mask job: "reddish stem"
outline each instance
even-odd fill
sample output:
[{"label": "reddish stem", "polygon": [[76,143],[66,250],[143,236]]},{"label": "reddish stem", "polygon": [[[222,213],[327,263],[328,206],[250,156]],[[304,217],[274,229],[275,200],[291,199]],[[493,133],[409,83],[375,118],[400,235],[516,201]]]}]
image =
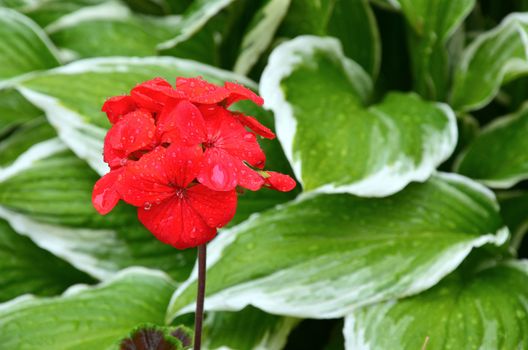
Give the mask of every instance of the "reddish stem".
[{"label": "reddish stem", "polygon": [[196,305],[195,320],[194,343],[194,350],[201,350],[201,343],[202,327],[203,319],[204,299],[205,295],[206,273],[206,244],[198,246],[198,285]]}]

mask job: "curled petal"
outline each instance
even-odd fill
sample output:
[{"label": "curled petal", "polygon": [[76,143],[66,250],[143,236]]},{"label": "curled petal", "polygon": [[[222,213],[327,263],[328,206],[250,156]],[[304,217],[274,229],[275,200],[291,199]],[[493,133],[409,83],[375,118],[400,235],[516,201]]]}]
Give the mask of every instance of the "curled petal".
[{"label": "curled petal", "polygon": [[140,150],[149,150],[155,143],[155,134],[156,128],[151,113],[141,109],[130,113],[124,116],[115,124],[111,128],[108,132],[105,138],[104,149],[104,161],[107,162],[112,169],[125,165],[130,155]]},{"label": "curled petal", "polygon": [[131,96],[137,105],[154,113],[159,113],[163,108],[169,99],[180,99],[185,97],[184,95],[178,92],[165,80],[158,77],[140,84],[139,84],[131,90]]},{"label": "curled petal", "polygon": [[108,173],[99,179],[94,186],[92,194],[92,203],[94,207],[100,214],[105,215],[111,211],[117,204],[120,199],[120,196],[117,190],[117,183],[121,180],[123,168],[115,170],[112,170]]},{"label": "curled petal", "polygon": [[261,124],[258,120],[253,117],[237,113],[236,115],[238,120],[245,126],[257,134],[265,138],[270,139],[274,139],[276,136],[270,129]]},{"label": "curled petal", "polygon": [[257,174],[256,172],[245,165],[242,160],[230,154],[224,150],[217,148],[210,148],[205,151],[201,169],[198,175],[198,181],[209,188],[216,191],[228,191],[232,190],[238,185],[253,191],[260,189],[264,184],[264,179]]},{"label": "curled petal", "polygon": [[294,179],[287,175],[276,172],[271,171],[267,171],[267,177],[265,177],[265,186],[271,189],[283,192],[287,192],[292,190],[296,187],[296,182]]},{"label": "curled petal", "polygon": [[239,84],[230,82],[225,82],[224,86],[229,92],[229,96],[226,101],[226,106],[229,106],[234,103],[241,100],[250,100],[259,106],[263,105],[264,101],[262,98],[249,89]]},{"label": "curled petal", "polygon": [[190,145],[196,145],[201,143],[205,140],[206,134],[205,121],[199,109],[187,100],[169,102],[158,118],[157,127],[157,132],[162,142],[166,142],[170,143],[178,141]]},{"label": "curled petal", "polygon": [[150,207],[142,207],[138,208],[138,217],[141,223],[161,241],[178,249],[184,249],[198,246],[208,242],[215,237],[218,229],[208,226],[200,214],[188,204],[186,199],[181,198],[177,196],[173,197],[157,205]]},{"label": "curled petal", "polygon": [[231,94],[226,88],[212,84],[204,80],[200,77],[192,78],[185,78],[179,77],[176,81],[176,85],[177,91],[184,93],[191,102],[203,104],[214,104],[219,103],[226,99]]},{"label": "curled petal", "polygon": [[118,96],[112,97],[106,100],[102,107],[102,111],[106,113],[109,120],[113,125],[118,122],[122,116],[131,112],[132,112],[138,108],[132,97],[126,95],[124,96]]}]

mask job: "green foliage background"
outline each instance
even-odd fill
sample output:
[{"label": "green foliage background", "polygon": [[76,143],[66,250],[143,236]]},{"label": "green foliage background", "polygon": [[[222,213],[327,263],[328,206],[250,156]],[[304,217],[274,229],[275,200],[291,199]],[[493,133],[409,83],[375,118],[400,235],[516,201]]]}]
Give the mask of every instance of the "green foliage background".
[{"label": "green foliage background", "polygon": [[146,323],[162,327],[183,324],[191,327],[195,288],[194,251],[177,251],[160,243],[137,222],[134,209],[123,204],[105,218],[95,212],[90,201],[93,184],[107,169],[101,156],[104,135],[109,124],[100,108],[107,97],[128,92],[135,84],[159,75],[173,82],[176,76],[202,76],[214,82],[238,81],[259,92],[265,100],[265,111],[243,102],[234,107],[274,127],[279,140],[261,142],[268,156],[268,168],[295,175],[300,184],[294,193],[248,192],[241,196],[235,220],[209,246],[205,349],[373,350],[426,349],[528,349],[528,242],[523,238],[528,228],[528,50],[528,2],[523,0],[93,0],[0,0],[0,349],[61,350],[112,349],[136,327]]}]

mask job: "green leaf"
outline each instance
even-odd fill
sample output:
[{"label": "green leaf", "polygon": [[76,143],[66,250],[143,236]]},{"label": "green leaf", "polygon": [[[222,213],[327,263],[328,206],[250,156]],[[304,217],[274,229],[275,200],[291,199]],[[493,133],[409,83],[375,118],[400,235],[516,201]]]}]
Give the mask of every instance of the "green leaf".
[{"label": "green leaf", "polygon": [[99,176],[82,161],[74,155],[57,139],[52,139],[36,145],[17,159],[10,167],[0,170],[0,216],[9,222],[18,233],[28,236],[40,246],[85,272],[99,279],[106,279],[125,267],[139,265],[158,269],[168,272],[178,281],[187,278],[195,258],[195,252],[191,250],[180,251],[160,242],[138,222],[135,208],[123,204],[117,207],[110,215],[100,216],[91,205],[92,188]]},{"label": "green leaf", "polygon": [[185,41],[204,26],[207,22],[210,19],[227,6],[234,2],[234,0],[195,0],[185,11],[182,15],[182,20],[176,27],[177,34],[173,38],[162,43],[157,47],[161,50],[166,50],[174,47],[178,44]]},{"label": "green leaf", "polygon": [[175,32],[174,27],[180,22],[178,17],[147,17],[133,14],[128,7],[114,2],[108,2],[97,6],[82,8],[75,12],[66,15],[49,25],[46,29],[54,43],[59,47],[66,50],[69,55],[76,59],[81,58],[103,56],[153,56],[157,54],[156,44],[173,37]]},{"label": "green leaf", "polygon": [[330,193],[345,192],[365,196],[385,196],[395,193],[412,181],[425,181],[440,163],[447,159],[455,147],[457,138],[456,118],[448,105],[423,101],[415,94],[391,93],[379,104],[368,106],[367,102],[372,90],[372,82],[363,70],[354,62],[345,57],[338,42],[334,39],[303,36],[283,44],[275,49],[261,78],[260,90],[267,106],[275,113],[277,134],[297,177],[302,183],[304,189]]},{"label": "green leaf", "polygon": [[299,321],[293,318],[271,315],[252,307],[248,307],[238,312],[220,312],[212,313],[208,315],[204,324],[204,347],[211,350],[217,349],[228,350],[245,349],[249,350],[254,349],[278,350],[283,349],[290,332]]},{"label": "green leaf", "polygon": [[5,134],[15,127],[25,122],[27,122],[43,115],[42,111],[35,107],[30,103],[17,91],[11,88],[5,88],[0,90],[0,140],[4,134]]},{"label": "green leaf", "polygon": [[33,71],[51,68],[59,65],[54,46],[43,31],[32,20],[13,10],[0,7],[0,81]]},{"label": "green leaf", "polygon": [[29,121],[21,125],[8,137],[0,141],[0,154],[2,155],[0,161],[0,171],[4,168],[10,165],[22,154],[31,148],[34,144],[56,137],[56,132],[43,116]]},{"label": "green leaf", "polygon": [[29,101],[43,110],[51,124],[57,129],[59,137],[81,158],[85,160],[100,174],[106,173],[108,169],[102,158],[103,140],[107,129],[110,125],[104,113],[101,112],[101,106],[108,97],[126,93],[137,84],[157,76],[163,77],[172,82],[178,76],[202,76],[212,82],[219,83],[227,80],[239,82],[253,88],[255,84],[242,76],[198,63],[169,57],[131,58],[112,57],[81,60],[57,69],[49,71],[23,81],[18,88]]},{"label": "green leaf", "polygon": [[5,221],[0,219],[0,262],[2,273],[0,277],[0,303],[9,300],[23,294],[30,293],[43,296],[59,294],[72,285],[78,283],[89,283],[94,281],[89,277],[36,245],[29,239],[16,233]]},{"label": "green leaf", "polygon": [[269,46],[279,25],[286,14],[291,0],[266,0],[262,6],[254,16],[244,36],[241,46],[241,52],[238,57],[234,66],[234,72],[241,74],[248,74],[252,67],[258,60],[260,56]]},{"label": "green leaf", "polygon": [[499,91],[501,85],[512,80],[528,71],[528,64],[526,55],[527,45],[526,38],[528,27],[528,15],[524,13],[515,13],[505,18],[499,26],[478,36],[465,50],[459,64],[456,68],[451,99],[451,104],[455,110],[465,111],[478,109],[489,103]]},{"label": "green leaf", "polygon": [[456,171],[494,188],[510,188],[519,182],[528,178],[528,138],[528,106],[524,106],[521,110],[511,115],[499,118],[495,120],[484,128],[479,135],[468,147],[457,161]]},{"label": "green leaf", "polygon": [[279,30],[279,35],[291,38],[305,34],[310,34],[322,36],[329,35],[339,39],[346,56],[354,60],[374,78],[378,75],[381,56],[381,47],[379,35],[374,15],[367,0],[292,0],[290,8],[284,21]]},{"label": "green leaf", "polygon": [[166,275],[157,271],[135,268],[121,272],[109,281],[95,287],[74,286],[61,297],[49,298],[22,298],[0,305],[0,344],[7,349],[72,350],[81,350],[108,349],[138,324],[145,323],[163,324],[166,306],[175,285]]},{"label": "green leaf", "polygon": [[[346,194],[336,195],[306,195],[301,199],[255,216],[221,235],[209,245],[209,254],[206,308],[210,310],[239,310],[249,304],[271,313],[313,318],[333,318],[345,315],[358,306],[388,299],[417,293],[432,286],[458,266],[473,248],[488,243],[503,244],[509,235],[501,222],[497,204],[492,193],[484,187],[456,174],[439,174],[423,184],[412,184],[399,193],[387,198],[367,199]],[[196,287],[196,270],[174,295],[168,312],[168,318],[192,311]]]},{"label": "green leaf", "polygon": [[392,301],[363,308],[355,311],[346,318],[344,330],[346,341],[346,349],[391,349],[395,350],[420,349],[428,336],[427,350],[456,349],[524,349],[528,343],[528,306],[526,302],[528,295],[528,263],[524,261],[512,261],[483,269],[469,276],[456,274],[447,278],[432,289],[420,295],[398,301]]},{"label": "green leaf", "polygon": [[449,84],[449,60],[447,44],[451,36],[474,7],[476,0],[461,0],[457,1],[447,0],[398,0],[401,6],[401,11],[405,16],[411,28],[409,39],[411,57],[413,61],[413,72],[415,84],[415,90],[424,96],[434,99],[445,100]]}]

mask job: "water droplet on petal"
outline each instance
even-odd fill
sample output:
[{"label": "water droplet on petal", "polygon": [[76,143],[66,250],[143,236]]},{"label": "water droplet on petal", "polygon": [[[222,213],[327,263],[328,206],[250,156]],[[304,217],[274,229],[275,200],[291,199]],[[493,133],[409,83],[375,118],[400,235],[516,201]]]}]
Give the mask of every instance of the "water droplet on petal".
[{"label": "water droplet on petal", "polygon": [[151,209],[152,205],[150,202],[145,202],[144,205],[144,210],[148,210],[147,211]]}]

